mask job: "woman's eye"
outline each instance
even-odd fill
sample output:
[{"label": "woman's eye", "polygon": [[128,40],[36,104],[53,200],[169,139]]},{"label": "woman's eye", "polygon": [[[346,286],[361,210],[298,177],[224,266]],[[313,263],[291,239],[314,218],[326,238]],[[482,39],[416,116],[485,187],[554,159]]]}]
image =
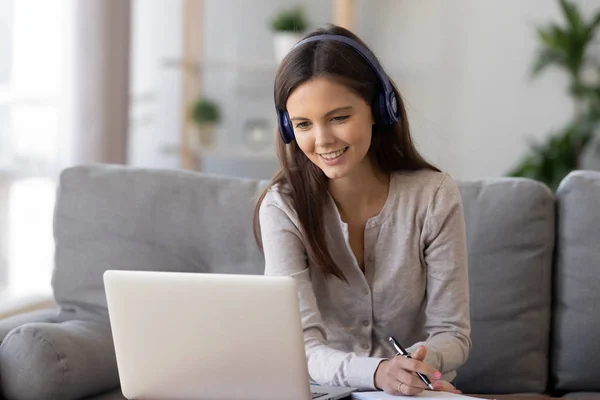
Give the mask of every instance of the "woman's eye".
[{"label": "woman's eye", "polygon": [[338,122],[343,121],[349,118],[349,115],[344,115],[346,116],[338,116],[331,119]]},{"label": "woman's eye", "polygon": [[308,128],[309,124],[308,122],[301,122],[297,124],[296,125],[295,127],[299,129],[304,129]]}]

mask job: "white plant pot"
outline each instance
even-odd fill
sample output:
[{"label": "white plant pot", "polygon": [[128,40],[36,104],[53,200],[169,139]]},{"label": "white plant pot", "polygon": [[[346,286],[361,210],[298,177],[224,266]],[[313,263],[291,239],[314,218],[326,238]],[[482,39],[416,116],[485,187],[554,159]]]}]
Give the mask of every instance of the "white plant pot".
[{"label": "white plant pot", "polygon": [[215,132],[216,128],[215,124],[208,123],[200,125],[195,124],[188,139],[188,147],[195,153],[199,154],[214,147],[215,137]]},{"label": "white plant pot", "polygon": [[274,32],[273,36],[274,50],[275,56],[278,64],[280,63],[294,45],[302,39],[303,35],[298,33],[288,32]]}]

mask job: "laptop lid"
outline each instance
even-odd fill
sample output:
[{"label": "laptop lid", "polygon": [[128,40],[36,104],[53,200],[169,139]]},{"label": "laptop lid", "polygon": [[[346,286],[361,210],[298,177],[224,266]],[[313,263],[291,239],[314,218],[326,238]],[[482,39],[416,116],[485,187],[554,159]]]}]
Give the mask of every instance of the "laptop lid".
[{"label": "laptop lid", "polygon": [[105,289],[122,390],[127,399],[171,399],[178,400],[201,399],[293,399],[304,400],[311,398],[296,287],[293,278],[244,275],[132,271],[110,271],[104,273]]}]

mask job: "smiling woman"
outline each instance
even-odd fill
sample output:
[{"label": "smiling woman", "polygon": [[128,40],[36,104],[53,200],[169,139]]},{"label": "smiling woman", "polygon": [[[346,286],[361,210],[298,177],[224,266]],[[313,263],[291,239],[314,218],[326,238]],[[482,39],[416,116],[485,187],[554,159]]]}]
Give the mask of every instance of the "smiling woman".
[{"label": "smiling woman", "polygon": [[[382,390],[393,395],[416,395],[429,386],[438,390],[458,392],[450,383],[456,377],[456,371],[466,360],[471,346],[469,314],[465,225],[460,194],[453,180],[423,159],[413,145],[406,113],[400,94],[370,50],[352,33],[340,27],[332,26],[311,33],[297,44],[283,60],[275,77],[275,104],[280,136],[277,147],[281,168],[259,199],[255,212],[255,235],[265,255],[265,274],[290,276],[296,279],[299,296],[309,373],[313,381],[320,384]],[[413,358],[396,357],[387,339],[391,335],[408,344]],[[425,374],[434,385],[426,386],[414,372]]]}]

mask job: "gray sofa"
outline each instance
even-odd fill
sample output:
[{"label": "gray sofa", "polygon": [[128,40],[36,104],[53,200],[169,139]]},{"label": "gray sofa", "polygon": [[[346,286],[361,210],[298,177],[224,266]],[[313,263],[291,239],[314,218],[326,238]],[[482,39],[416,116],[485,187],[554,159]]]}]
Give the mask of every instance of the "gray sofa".
[{"label": "gray sofa", "polygon": [[[263,259],[253,240],[252,219],[254,200],[265,181],[220,177],[180,171],[153,170],[107,165],[92,165],[67,169],[61,175],[54,220],[56,248],[53,288],[59,308],[27,314],[0,321],[0,391],[6,399],[122,399],[101,276],[108,269],[184,271],[262,274]],[[457,384],[465,393],[490,394],[515,393],[542,393],[557,396],[585,397],[584,392],[600,394],[600,312],[595,308],[600,302],[600,173],[578,171],[568,175],[555,196],[543,185],[526,179],[501,179],[459,182],[465,209],[468,239],[473,349],[467,363],[459,372]]]}]

